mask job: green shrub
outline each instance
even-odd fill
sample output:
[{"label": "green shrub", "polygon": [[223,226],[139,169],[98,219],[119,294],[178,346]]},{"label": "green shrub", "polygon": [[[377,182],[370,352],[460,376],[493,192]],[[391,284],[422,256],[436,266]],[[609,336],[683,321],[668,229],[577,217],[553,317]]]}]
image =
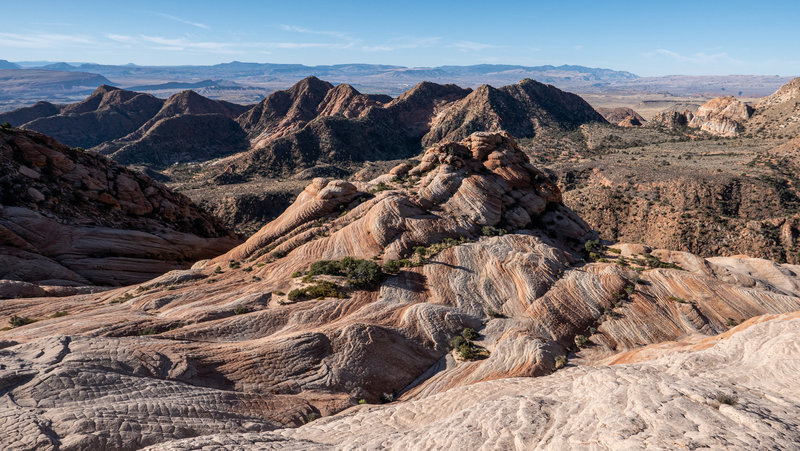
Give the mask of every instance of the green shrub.
[{"label": "green shrub", "polygon": [[458,347],[459,354],[463,360],[471,360],[475,359],[476,355],[475,351],[474,346],[471,342],[465,342]]},{"label": "green shrub", "polygon": [[367,404],[367,403],[366,399],[359,399],[358,402],[358,404],[362,405]]},{"label": "green shrub", "polygon": [[563,368],[566,364],[567,360],[566,356],[562,355],[555,357],[555,369],[557,370]]},{"label": "green shrub", "polygon": [[138,336],[143,336],[154,335],[158,333],[153,327],[148,327],[138,331]]},{"label": "green shrub", "polygon": [[507,316],[501,313],[491,309],[490,309],[485,313],[491,318],[507,318]]},{"label": "green shrub", "polygon": [[466,341],[463,336],[459,335],[455,335],[457,336],[452,337],[449,343],[451,348],[454,349],[458,349],[462,344],[466,343]]},{"label": "green shrub", "polygon": [[608,248],[607,250],[612,253],[617,254],[621,254],[621,249],[615,248]]},{"label": "green shrub", "polygon": [[738,397],[730,394],[719,393],[715,395],[715,400],[722,404],[730,405],[732,406],[738,404]]},{"label": "green shrub", "polygon": [[384,264],[382,269],[384,273],[389,274],[396,274],[401,270],[402,264],[397,260],[389,260]]},{"label": "green shrub", "polygon": [[383,273],[380,266],[374,261],[345,257],[338,261],[330,260],[324,260],[313,263],[309,268],[308,275],[312,276],[317,275],[329,275],[346,277],[349,283],[356,288],[371,288],[378,284],[383,279]]},{"label": "green shrub", "polygon": [[583,348],[591,344],[591,341],[586,336],[582,335],[576,335],[574,339],[575,345],[579,348]]},{"label": "green shrub", "polygon": [[376,187],[369,190],[369,194],[374,194],[383,191],[392,189],[392,188],[383,182],[379,182],[376,186]]},{"label": "green shrub", "polygon": [[295,271],[291,276],[293,278],[301,277],[303,274],[303,273],[299,271]]},{"label": "green shrub", "polygon": [[500,236],[504,235],[508,233],[505,229],[487,225],[482,227],[481,232],[483,236],[491,237],[492,236]]},{"label": "green shrub", "polygon": [[289,292],[288,297],[289,301],[297,301],[311,299],[322,299],[327,297],[338,298],[346,298],[345,294],[341,291],[341,287],[334,283],[327,281],[320,281],[313,285],[307,287],[295,289]]},{"label": "green shrub", "polygon": [[4,123],[0,124],[0,128],[7,129],[11,129],[12,127],[12,125],[8,122],[2,122]]},{"label": "green shrub", "polygon": [[67,311],[58,311],[51,315],[51,318],[57,318],[69,315]]},{"label": "green shrub", "polygon": [[585,251],[590,254],[593,253],[603,253],[607,247],[600,243],[600,240],[587,240],[584,245]]},{"label": "green shrub", "polygon": [[250,309],[246,306],[240,304],[236,306],[235,306],[232,312],[236,315],[245,314],[250,312]]},{"label": "green shrub", "polygon": [[217,274],[218,274],[222,273],[222,269],[221,266],[216,266],[215,270],[213,271]]},{"label": "green shrub", "polygon": [[36,320],[28,317],[21,317],[16,315],[12,315],[9,320],[10,324],[12,328],[19,327],[36,322]]},{"label": "green shrub", "polygon": [[464,328],[462,331],[461,335],[464,339],[469,341],[477,339],[479,335],[473,329],[469,328]]},{"label": "green shrub", "polygon": [[241,265],[240,262],[234,260],[230,260],[229,263],[229,268],[232,269],[236,269],[240,268]]}]

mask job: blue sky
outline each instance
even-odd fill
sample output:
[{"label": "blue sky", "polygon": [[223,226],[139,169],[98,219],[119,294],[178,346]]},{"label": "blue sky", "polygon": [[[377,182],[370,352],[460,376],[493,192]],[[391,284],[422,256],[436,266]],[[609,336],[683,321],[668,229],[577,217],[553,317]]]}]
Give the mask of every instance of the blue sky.
[{"label": "blue sky", "polygon": [[296,1],[140,1],[124,2],[57,1],[4,1],[3,26],[0,30],[0,59],[14,60],[87,61],[111,64],[135,63],[145,65],[211,64],[233,61],[315,64],[374,63],[413,66],[463,65],[488,63],[529,65],[572,64],[632,71],[640,75],[695,74],[733,74],[800,75],[800,1],[697,1],[693,2],[551,1],[354,1],[348,2]]}]

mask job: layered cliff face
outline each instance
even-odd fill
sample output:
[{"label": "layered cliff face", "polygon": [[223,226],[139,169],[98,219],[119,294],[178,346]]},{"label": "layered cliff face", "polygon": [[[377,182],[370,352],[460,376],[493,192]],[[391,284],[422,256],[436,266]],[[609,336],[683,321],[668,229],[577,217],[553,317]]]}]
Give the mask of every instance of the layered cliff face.
[{"label": "layered cliff face", "polygon": [[150,179],[94,154],[66,147],[51,138],[19,129],[2,129],[0,133],[0,163],[4,169],[0,181],[0,232],[3,258],[0,267],[0,278],[46,285],[118,285],[143,281],[169,270],[183,267],[195,260],[217,254],[238,243],[214,218],[200,211],[184,196],[174,193]]},{"label": "layered cliff face", "polygon": [[[361,413],[334,418],[329,438],[322,438],[313,426],[270,434],[266,431],[299,425],[359,403],[401,400],[386,410],[365,406],[377,416],[428,409],[433,424],[448,423],[457,410],[430,410],[429,403],[445,402],[465,409],[491,391],[503,399],[521,394],[517,380],[489,381],[520,376],[544,376],[568,362],[598,362],[651,343],[725,332],[733,324],[757,315],[800,310],[800,268],[749,258],[703,259],[690,254],[628,245],[602,246],[585,223],[561,203],[561,192],[534,167],[507,134],[479,134],[429,148],[415,164],[404,164],[366,183],[316,179],[281,216],[232,251],[187,270],[172,272],[149,282],[100,294],[53,300],[19,299],[0,302],[0,317],[18,316],[13,329],[1,333],[8,362],[0,372],[0,380],[14,401],[4,404],[2,435],[30,446],[48,447],[57,440],[62,449],[106,447],[249,445],[265,440],[298,447],[341,442],[340,427],[362,431]],[[524,379],[523,389],[533,397],[550,396],[537,405],[562,406],[580,384],[638,374],[636,366],[594,370],[583,365],[539,379]],[[656,417],[647,390],[631,394],[643,404],[637,431],[647,430]],[[474,422],[490,425],[494,414],[513,408],[500,401],[475,408]],[[374,431],[395,447],[436,442],[409,433],[407,442],[382,427]],[[659,368],[631,380],[630,387],[659,385]],[[705,383],[732,375],[721,365],[695,380]],[[784,403],[761,397],[764,409],[783,409]],[[586,395],[579,405],[603,407],[598,397]],[[391,421],[400,429],[413,431],[416,423]],[[169,445],[163,443],[188,436],[209,436]],[[479,445],[485,434],[469,435],[469,445]],[[723,430],[707,435],[722,440],[734,433]],[[498,428],[514,429],[508,414]],[[705,396],[711,389],[704,385],[691,392]],[[353,434],[359,444],[377,438]],[[558,413],[583,424],[568,411]]]}]

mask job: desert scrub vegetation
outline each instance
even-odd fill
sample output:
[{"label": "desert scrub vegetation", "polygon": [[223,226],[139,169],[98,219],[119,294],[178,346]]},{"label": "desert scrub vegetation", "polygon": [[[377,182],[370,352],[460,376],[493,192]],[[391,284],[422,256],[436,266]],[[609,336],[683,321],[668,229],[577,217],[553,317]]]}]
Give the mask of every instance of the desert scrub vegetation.
[{"label": "desert scrub vegetation", "polygon": [[12,315],[9,320],[10,326],[13,328],[19,327],[36,322],[38,320],[27,317]]},{"label": "desert scrub vegetation", "polygon": [[469,361],[483,359],[488,357],[489,353],[486,349],[477,345],[472,341],[479,337],[478,333],[470,328],[464,328],[460,334],[452,337],[449,343],[451,348],[457,351],[462,360]]},{"label": "desert scrub vegetation", "polygon": [[125,293],[124,295],[118,298],[114,299],[110,301],[110,304],[116,304],[125,302],[133,298],[134,296],[133,294],[129,293]]},{"label": "desert scrub vegetation", "polygon": [[245,314],[250,312],[250,309],[246,306],[240,304],[236,306],[235,306],[233,310],[233,314],[238,315]]},{"label": "desert scrub vegetation", "polygon": [[158,333],[155,328],[151,327],[145,327],[147,328],[140,329],[137,333],[138,336],[145,336],[154,335]]},{"label": "desert scrub vegetation", "polygon": [[589,338],[583,335],[578,334],[574,338],[574,342],[576,346],[580,349],[587,347],[592,344],[593,344]]},{"label": "desert scrub vegetation", "polygon": [[57,318],[61,317],[66,316],[69,314],[67,311],[58,311],[56,312],[49,317],[52,318]]},{"label": "desert scrub vegetation", "polygon": [[488,226],[483,226],[481,230],[481,234],[488,237],[497,236],[502,236],[508,233],[507,229],[501,228],[497,228],[493,226],[487,225]]},{"label": "desert scrub vegetation", "polygon": [[346,298],[346,296],[339,285],[329,281],[321,281],[306,287],[291,290],[287,295],[287,299],[292,302],[313,299],[323,299],[327,297],[338,298]]},{"label": "desert scrub vegetation", "polygon": [[554,360],[554,366],[555,370],[557,370],[565,367],[567,362],[567,357],[564,355],[558,355]]},{"label": "desert scrub vegetation", "polygon": [[394,189],[391,187],[383,182],[379,182],[375,187],[369,190],[369,194],[375,194],[379,192]]},{"label": "desert scrub vegetation", "polygon": [[379,265],[373,261],[358,259],[351,257],[345,257],[340,260],[324,260],[318,261],[312,264],[306,274],[306,276],[326,275],[339,276],[345,277],[348,283],[355,288],[373,288],[382,281],[384,274]]},{"label": "desert scrub vegetation", "polygon": [[721,393],[717,393],[713,398],[722,405],[722,404],[734,406],[734,405],[738,404],[739,401],[737,396],[730,394]]}]

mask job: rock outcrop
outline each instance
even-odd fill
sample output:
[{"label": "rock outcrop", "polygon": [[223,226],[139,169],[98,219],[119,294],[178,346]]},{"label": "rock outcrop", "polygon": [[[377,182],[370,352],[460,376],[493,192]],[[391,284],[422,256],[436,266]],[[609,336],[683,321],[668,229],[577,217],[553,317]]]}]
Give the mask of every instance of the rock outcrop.
[{"label": "rock outcrop", "polygon": [[754,109],[750,106],[732,96],[712,99],[700,106],[688,122],[688,127],[698,128],[703,131],[716,136],[731,137],[737,136],[744,127],[743,124],[750,118],[753,113]]},{"label": "rock outcrop", "polygon": [[16,129],[2,129],[0,133],[0,164],[3,168],[0,180],[0,242],[2,256],[0,279],[9,279],[47,285],[119,285],[143,281],[169,270],[182,268],[196,260],[218,254],[235,245],[238,241],[211,217],[202,212],[184,196],[174,193],[145,176],[127,169],[95,154],[66,147],[51,138],[32,132]]},{"label": "rock outcrop", "polygon": [[648,122],[648,125],[670,129],[678,129],[683,127],[687,127],[689,122],[694,115],[688,111],[684,112],[673,111],[669,111],[665,111],[657,114]]},{"label": "rock outcrop", "polygon": [[[313,423],[296,431],[284,430],[363,402],[402,401],[386,408],[365,407],[379,423],[395,412],[428,412],[412,421],[396,421],[356,436],[361,441],[376,440],[400,448],[453,439],[447,435],[422,439],[416,423],[449,424],[455,418],[477,431],[497,418],[497,433],[463,434],[469,446],[502,446],[527,429],[514,426],[520,399],[532,399],[523,420],[540,417],[535,407],[567,409],[541,416],[536,434],[548,430],[548,418],[575,421],[575,429],[552,428],[567,435],[618,399],[582,390],[574,409],[586,406],[586,415],[573,415],[568,405],[583,385],[596,380],[632,397],[618,402],[641,405],[635,431],[647,431],[653,418],[683,427],[681,415],[659,415],[651,395],[675,384],[669,365],[591,368],[580,362],[597,363],[648,344],[723,333],[733,324],[754,316],[800,310],[800,268],[749,258],[703,259],[690,254],[625,245],[607,251],[584,222],[562,204],[560,190],[537,170],[506,134],[474,134],[459,143],[443,143],[428,149],[416,165],[404,164],[366,183],[316,179],[280,217],[229,253],[135,286],[59,299],[13,299],[0,303],[0,317],[15,317],[13,328],[1,333],[6,363],[0,372],[4,394],[2,435],[29,447],[108,448],[230,446],[321,446],[340,443],[342,430],[367,431],[370,416],[356,410],[323,422],[332,426],[327,437]],[[744,362],[741,375],[749,374],[756,361],[733,356],[745,345],[737,344],[704,375],[691,376],[684,389],[695,400],[729,387],[728,362]],[[764,389],[770,396],[739,395],[756,425],[766,416],[777,425],[797,400],[793,391],[781,398],[772,382],[755,385],[738,380],[744,388]],[[707,444],[733,443],[742,430],[730,426],[691,439]],[[703,418],[712,410],[690,404],[672,390],[662,395]],[[794,438],[790,415],[785,428],[770,437],[777,446]],[[567,360],[580,366],[548,376]],[[617,433],[599,442],[620,445]],[[631,444],[649,435],[629,434]],[[595,440],[587,431],[574,440]],[[533,379],[505,379],[520,376],[547,376]],[[790,362],[780,371],[797,372]],[[376,261],[387,274],[381,278]],[[187,442],[166,443],[192,436]],[[347,275],[337,272],[347,264]]]},{"label": "rock outcrop", "polygon": [[[618,107],[614,108],[597,108],[596,111],[602,115],[609,123],[624,126],[636,126],[641,125],[647,122],[641,115],[631,108],[625,107]],[[623,125],[623,121],[626,125]]]}]

